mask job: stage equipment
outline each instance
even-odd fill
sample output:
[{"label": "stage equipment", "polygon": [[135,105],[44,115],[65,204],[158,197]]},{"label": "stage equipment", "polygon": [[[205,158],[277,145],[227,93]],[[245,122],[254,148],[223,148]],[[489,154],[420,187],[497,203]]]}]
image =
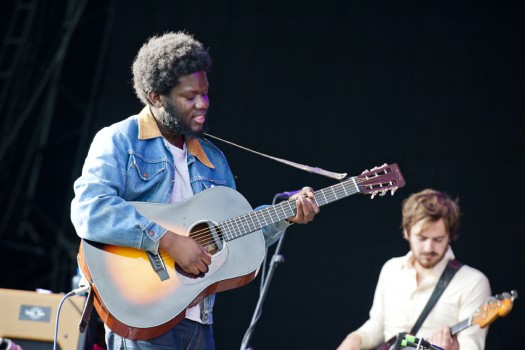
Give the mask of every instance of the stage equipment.
[{"label": "stage equipment", "polygon": [[[36,350],[53,349],[56,315],[60,303],[64,295],[48,292],[44,293],[20,290],[0,289],[0,338],[8,338],[26,350]],[[83,350],[84,335],[79,332],[79,324],[85,300],[84,296],[75,295],[66,299],[60,310],[57,341],[58,347],[62,350]]]}]

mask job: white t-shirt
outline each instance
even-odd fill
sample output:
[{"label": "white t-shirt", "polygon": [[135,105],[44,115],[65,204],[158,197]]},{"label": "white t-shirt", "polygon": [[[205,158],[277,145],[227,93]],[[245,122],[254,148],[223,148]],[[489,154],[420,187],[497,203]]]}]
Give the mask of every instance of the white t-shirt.
[{"label": "white t-shirt", "polygon": [[[173,190],[170,197],[169,202],[172,203],[178,202],[193,196],[193,193],[190,181],[189,171],[187,163],[187,154],[186,143],[183,144],[183,148],[181,149],[164,140],[164,142],[173,156],[175,169]],[[203,323],[200,316],[201,312],[200,304],[198,304],[186,310],[186,318],[190,319],[197,322]],[[206,323],[211,323],[211,316]]]}]

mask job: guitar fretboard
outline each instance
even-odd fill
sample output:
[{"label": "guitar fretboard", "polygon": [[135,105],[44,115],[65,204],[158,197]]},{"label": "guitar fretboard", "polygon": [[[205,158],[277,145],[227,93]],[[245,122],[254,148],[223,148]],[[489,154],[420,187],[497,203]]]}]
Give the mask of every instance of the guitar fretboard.
[{"label": "guitar fretboard", "polygon": [[[238,238],[295,215],[297,210],[295,200],[287,200],[271,206],[231,219],[221,222],[219,227],[223,234],[225,240],[228,241]],[[360,192],[354,176],[348,180],[314,192],[316,202],[319,207]]]},{"label": "guitar fretboard", "polygon": [[458,323],[451,327],[450,326],[451,334],[454,335],[455,335],[461,331],[471,326],[472,325],[471,318],[468,318]]}]

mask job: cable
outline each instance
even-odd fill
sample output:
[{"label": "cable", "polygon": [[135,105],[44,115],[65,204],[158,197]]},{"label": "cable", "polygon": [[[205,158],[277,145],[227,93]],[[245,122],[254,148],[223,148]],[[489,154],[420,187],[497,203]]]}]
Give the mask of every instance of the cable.
[{"label": "cable", "polygon": [[427,341],[422,338],[418,338],[414,336],[410,335],[404,335],[403,340],[402,338],[401,346],[406,347],[416,348],[416,350],[444,350],[441,347],[434,345]]},{"label": "cable", "polygon": [[60,312],[64,302],[68,298],[75,295],[80,295],[78,294],[84,293],[90,290],[91,286],[87,283],[84,285],[82,285],[78,288],[71,291],[64,296],[61,300],[58,307],[56,315],[55,328],[53,350],[57,350],[58,337],[59,319]]}]

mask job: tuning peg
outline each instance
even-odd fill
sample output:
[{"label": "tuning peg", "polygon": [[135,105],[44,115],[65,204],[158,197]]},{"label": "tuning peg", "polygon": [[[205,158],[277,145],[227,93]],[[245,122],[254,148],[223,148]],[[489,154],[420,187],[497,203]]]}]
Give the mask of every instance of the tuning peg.
[{"label": "tuning peg", "polygon": [[393,196],[397,190],[398,189],[397,185],[396,187],[393,187],[390,192],[391,192],[391,196]]},{"label": "tuning peg", "polygon": [[374,198],[378,193],[380,191],[374,191],[372,192],[371,193],[371,199],[375,199]]},{"label": "tuning peg", "polygon": [[486,305],[490,305],[495,303],[498,300],[493,296],[491,296],[487,298],[487,300]]},{"label": "tuning peg", "polygon": [[516,290],[512,290],[511,292],[512,300],[513,300],[518,298],[518,294]]},{"label": "tuning peg", "polygon": [[388,190],[381,190],[379,194],[380,198],[381,197],[385,196]]}]

